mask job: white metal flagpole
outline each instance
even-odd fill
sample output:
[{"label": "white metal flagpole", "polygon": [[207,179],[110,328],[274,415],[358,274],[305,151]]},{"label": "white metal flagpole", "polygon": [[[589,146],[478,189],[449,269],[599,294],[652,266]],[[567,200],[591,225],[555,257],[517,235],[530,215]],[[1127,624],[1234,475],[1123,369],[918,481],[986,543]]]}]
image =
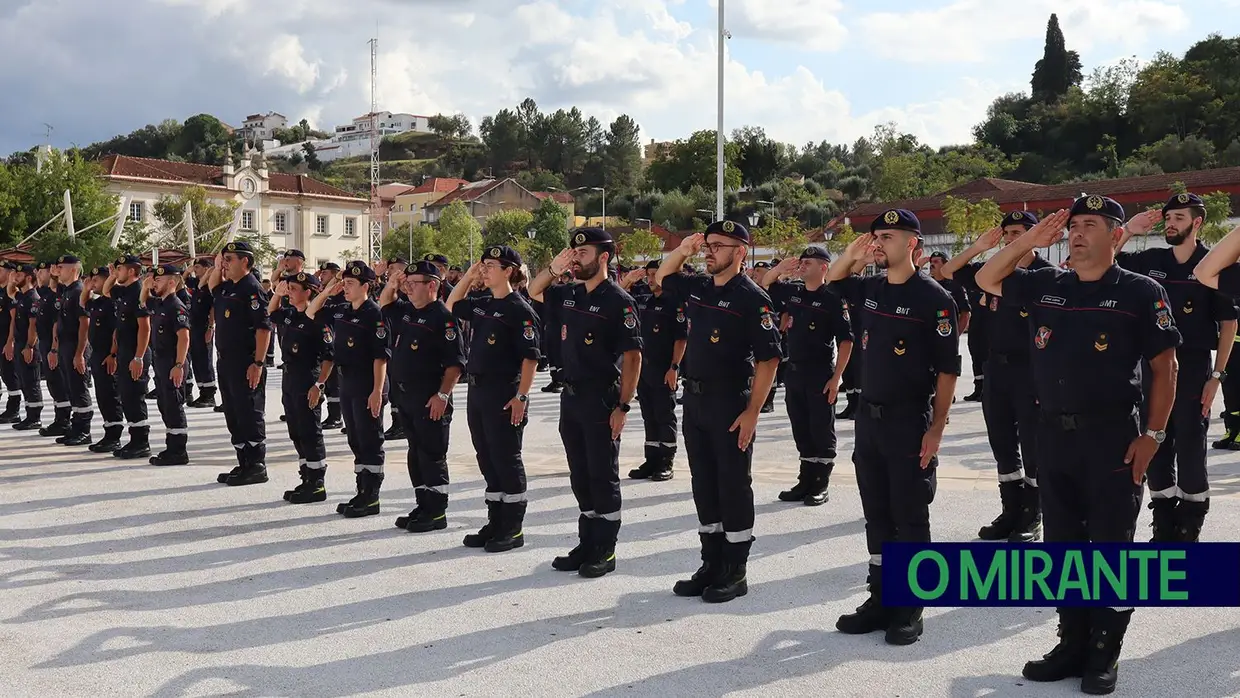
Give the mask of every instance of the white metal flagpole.
[{"label": "white metal flagpole", "polygon": [[188,244],[188,253],[191,261],[196,258],[195,241],[195,230],[192,215],[191,203],[186,200],[184,212],[184,225],[187,236]]},{"label": "white metal flagpole", "polygon": [[64,193],[64,204],[65,222],[68,235],[70,239],[74,239],[76,235],[72,211],[71,193],[67,188]]},{"label": "white metal flagpole", "polygon": [[716,179],[716,220],[724,220],[724,187],[725,175],[724,142],[724,94],[725,42],[727,34],[725,27],[725,0],[718,0],[718,75],[717,114],[718,120],[716,138],[717,142],[716,163],[717,168]]}]

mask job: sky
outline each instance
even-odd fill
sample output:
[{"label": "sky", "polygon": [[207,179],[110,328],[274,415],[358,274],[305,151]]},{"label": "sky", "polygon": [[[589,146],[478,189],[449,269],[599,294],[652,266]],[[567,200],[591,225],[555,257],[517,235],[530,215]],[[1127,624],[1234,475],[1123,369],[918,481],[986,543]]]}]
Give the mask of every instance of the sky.
[{"label": "sky", "polygon": [[[717,0],[0,0],[0,155],[46,143],[46,124],[51,124],[53,146],[85,145],[167,119],[207,112],[236,127],[247,114],[275,111],[326,130],[370,111],[370,38],[378,36],[378,108],[415,114],[464,113],[474,122],[532,96],[543,111],[575,106],[607,123],[623,112],[639,122],[644,142],[680,139],[716,123]],[[1240,0],[726,0],[725,130],[755,124],[780,141],[850,143],[888,121],[933,146],[972,142],[971,131],[995,96],[1025,89],[1042,51],[1047,18],[1057,12],[1069,47],[1080,52],[1086,70],[1132,56],[1146,60],[1161,50],[1179,54],[1211,32],[1240,35]]]}]

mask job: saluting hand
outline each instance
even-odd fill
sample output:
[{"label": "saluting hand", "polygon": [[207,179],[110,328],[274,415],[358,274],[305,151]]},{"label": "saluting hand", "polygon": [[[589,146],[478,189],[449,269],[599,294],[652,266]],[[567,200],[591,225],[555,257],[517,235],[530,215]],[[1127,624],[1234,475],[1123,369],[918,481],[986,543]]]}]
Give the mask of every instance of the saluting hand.
[{"label": "saluting hand", "polygon": [[289,284],[285,281],[280,281],[277,285],[275,289],[275,295],[278,297],[288,297],[289,293]]},{"label": "saluting hand", "polygon": [[743,451],[747,450],[752,442],[756,430],[756,426],[759,418],[759,412],[746,409],[739,415],[729,428],[729,432],[738,431],[738,437],[737,441],[738,449]]},{"label": "saluting hand", "polygon": [[1050,247],[1063,238],[1066,225],[1071,213],[1065,209],[1061,209],[1045,218],[1025,233],[1037,248],[1043,248]]},{"label": "saluting hand", "polygon": [[1144,483],[1144,478],[1152,459],[1158,450],[1159,444],[1152,437],[1142,434],[1131,442],[1126,454],[1124,462],[1131,465],[1134,484],[1140,485]]},{"label": "saluting hand", "polygon": [[998,246],[1002,238],[1003,229],[997,226],[987,231],[978,237],[973,246],[979,253],[993,249]]},{"label": "saluting hand", "polygon": [[626,285],[631,285],[644,278],[646,274],[645,269],[635,269],[628,272],[625,276],[623,280]]},{"label": "saluting hand", "polygon": [[1163,214],[1161,210],[1148,210],[1137,214],[1130,219],[1124,226],[1124,231],[1130,235],[1144,235],[1151,231],[1157,224],[1163,220]]},{"label": "saluting hand", "polygon": [[555,256],[548,266],[548,267],[553,276],[559,276],[567,272],[571,265],[575,253],[572,247],[563,250]]},{"label": "saluting hand", "polygon": [[867,254],[872,254],[875,241],[875,236],[871,233],[865,233],[858,236],[846,247],[844,253],[847,258],[855,263],[861,261],[866,258]]},{"label": "saluting hand", "polygon": [[705,235],[701,233],[695,233],[683,239],[677,249],[679,253],[686,257],[691,257],[697,254],[705,243]]},{"label": "saluting hand", "polygon": [[931,461],[937,454],[940,448],[943,435],[942,429],[931,426],[923,436],[920,454],[920,469],[927,469]]}]

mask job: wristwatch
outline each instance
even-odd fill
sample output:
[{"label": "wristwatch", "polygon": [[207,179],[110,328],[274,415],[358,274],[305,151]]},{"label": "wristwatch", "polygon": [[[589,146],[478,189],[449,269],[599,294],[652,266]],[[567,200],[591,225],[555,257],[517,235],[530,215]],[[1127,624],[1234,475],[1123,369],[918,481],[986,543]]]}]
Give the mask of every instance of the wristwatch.
[{"label": "wristwatch", "polygon": [[320,382],[316,382],[318,383],[315,383],[314,387],[318,389],[322,392],[325,390],[325,383]]},{"label": "wristwatch", "polygon": [[451,399],[451,394],[441,392],[436,394],[442,401],[447,402]]},{"label": "wristwatch", "polygon": [[59,353],[59,349],[57,348],[50,348],[49,350],[49,354],[57,354]]},{"label": "wristwatch", "polygon": [[631,405],[627,403],[621,403],[616,407],[623,413],[629,413],[631,409]]},{"label": "wristwatch", "polygon": [[260,368],[265,366],[265,361],[252,361],[252,365],[260,367]]},{"label": "wristwatch", "polygon": [[1145,435],[1155,440],[1156,443],[1161,444],[1166,440],[1166,434],[1165,430],[1146,430]]},{"label": "wristwatch", "polygon": [[1222,382],[1226,379],[1227,375],[1226,371],[1213,371],[1210,376],[1210,378],[1215,379]]},{"label": "wristwatch", "polygon": [[173,364],[172,368],[175,369],[183,368],[184,366],[184,362],[181,362]]},{"label": "wristwatch", "polygon": [[677,363],[672,363],[670,369],[679,372],[681,366]]},{"label": "wristwatch", "polygon": [[516,399],[520,402],[524,403],[528,401],[528,395],[526,394],[520,394],[520,393],[516,395]]}]

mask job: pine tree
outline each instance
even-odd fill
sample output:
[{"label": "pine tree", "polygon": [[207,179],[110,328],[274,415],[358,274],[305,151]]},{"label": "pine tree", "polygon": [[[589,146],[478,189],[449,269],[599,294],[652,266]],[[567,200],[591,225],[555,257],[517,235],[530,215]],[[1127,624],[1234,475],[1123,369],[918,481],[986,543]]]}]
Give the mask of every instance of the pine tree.
[{"label": "pine tree", "polygon": [[1035,100],[1046,103],[1053,102],[1066,93],[1070,87],[1081,84],[1082,76],[1080,55],[1075,51],[1067,50],[1064,37],[1056,14],[1052,14],[1047,25],[1044,53],[1043,58],[1038,61],[1032,76],[1031,85],[1032,95]]}]

